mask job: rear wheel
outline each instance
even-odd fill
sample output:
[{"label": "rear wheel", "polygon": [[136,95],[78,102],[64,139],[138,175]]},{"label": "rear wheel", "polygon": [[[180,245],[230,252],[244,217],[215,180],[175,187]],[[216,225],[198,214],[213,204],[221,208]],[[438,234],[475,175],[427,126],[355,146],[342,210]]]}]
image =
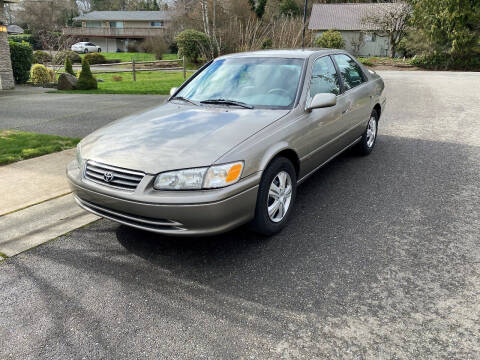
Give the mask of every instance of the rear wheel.
[{"label": "rear wheel", "polygon": [[88,54],[88,49],[86,47],[84,50],[85,55],[87,52]]},{"label": "rear wheel", "polygon": [[99,49],[96,51],[100,53],[101,52],[101,48],[97,48]]},{"label": "rear wheel", "polygon": [[371,115],[365,131],[362,136],[361,141],[357,144],[356,148],[357,152],[361,155],[369,155],[372,151],[375,145],[378,131],[378,112],[374,109]]},{"label": "rear wheel", "polygon": [[291,214],[296,195],[296,173],[293,164],[286,158],[280,157],[273,160],[264,173],[260,183],[256,206],[255,217],[252,223],[253,229],[257,232],[268,236],[279,232],[285,227]]}]

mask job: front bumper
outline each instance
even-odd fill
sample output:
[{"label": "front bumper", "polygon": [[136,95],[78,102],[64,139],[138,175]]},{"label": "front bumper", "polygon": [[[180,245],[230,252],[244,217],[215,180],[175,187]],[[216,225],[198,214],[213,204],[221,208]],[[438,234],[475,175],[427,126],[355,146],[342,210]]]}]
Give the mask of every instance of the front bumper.
[{"label": "front bumper", "polygon": [[85,179],[77,162],[73,161],[67,166],[67,176],[76,201],[83,208],[95,214],[129,226],[153,232],[176,236],[198,236],[222,233],[241,225],[252,219],[254,215],[258,189],[261,173],[254,174],[229,187],[215,190],[181,191],[157,191],[152,188],[155,175],[146,175],[135,191],[131,192],[117,189],[90,181]]}]

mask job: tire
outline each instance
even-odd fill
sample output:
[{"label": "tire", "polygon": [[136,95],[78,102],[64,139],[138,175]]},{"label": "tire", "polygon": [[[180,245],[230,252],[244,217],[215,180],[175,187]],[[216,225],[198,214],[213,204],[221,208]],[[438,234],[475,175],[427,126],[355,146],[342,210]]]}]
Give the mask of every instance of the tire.
[{"label": "tire", "polygon": [[[290,217],[296,196],[296,185],[297,179],[295,169],[291,161],[283,157],[278,157],[273,160],[264,172],[259,187],[255,212],[255,217],[251,224],[251,226],[254,231],[263,235],[270,236],[280,232],[286,225]],[[272,197],[274,186],[271,191],[272,182],[276,185],[281,194],[277,201]],[[269,215],[269,207],[273,211],[278,204],[278,209]],[[285,180],[285,187],[280,183],[283,177]],[[280,213],[280,208],[284,209],[283,214]]]},{"label": "tire", "polygon": [[98,48],[97,51],[99,54],[101,52],[101,48]]},{"label": "tire", "polygon": [[[366,128],[359,143],[355,147],[356,152],[360,155],[363,156],[369,155],[373,150],[375,146],[378,132],[378,123],[379,117],[377,112],[374,108]],[[373,141],[371,136],[373,135]]]},{"label": "tire", "polygon": [[89,52],[88,49],[84,49],[84,54],[87,54]]}]

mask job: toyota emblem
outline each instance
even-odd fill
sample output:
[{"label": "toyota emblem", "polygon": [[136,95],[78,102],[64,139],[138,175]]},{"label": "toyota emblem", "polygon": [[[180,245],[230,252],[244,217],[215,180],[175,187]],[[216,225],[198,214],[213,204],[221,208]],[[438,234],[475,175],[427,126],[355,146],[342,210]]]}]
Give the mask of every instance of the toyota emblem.
[{"label": "toyota emblem", "polygon": [[114,177],[112,173],[110,172],[105,172],[103,176],[105,182],[110,183],[112,180],[113,182]]}]

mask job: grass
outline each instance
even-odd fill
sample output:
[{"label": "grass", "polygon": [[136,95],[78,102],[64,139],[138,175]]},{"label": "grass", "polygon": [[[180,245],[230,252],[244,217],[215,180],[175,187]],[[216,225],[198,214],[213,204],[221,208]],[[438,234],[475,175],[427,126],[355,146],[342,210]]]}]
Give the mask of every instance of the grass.
[{"label": "grass", "polygon": [[412,59],[395,58],[385,57],[369,57],[367,58],[358,58],[359,61],[363,64],[367,66],[386,65],[394,66],[399,65],[410,65],[410,60]]},{"label": "grass", "polygon": [[[130,53],[126,52],[122,53],[118,53],[114,52],[115,53],[102,52],[101,54],[108,60],[116,59],[121,60],[121,62],[131,62],[133,57],[136,61],[151,61],[155,60],[155,56],[154,54],[142,53]],[[84,54],[80,54],[80,55],[83,59]]]},{"label": "grass", "polygon": [[51,153],[68,149],[76,146],[80,139],[64,137],[52,135],[41,134],[9,130],[0,130],[0,165],[4,165],[10,163]]},{"label": "grass", "polygon": [[[101,79],[105,82],[98,82],[98,89],[94,90],[78,90],[60,91],[61,93],[90,94],[151,94],[168,95],[171,88],[180,86],[183,82],[183,72],[142,72],[144,71],[136,73],[137,82],[133,82],[133,76],[131,72],[117,73],[93,74],[97,79]],[[120,81],[113,81],[113,76],[119,76],[123,79]],[[192,73],[187,73],[188,78]]]}]

